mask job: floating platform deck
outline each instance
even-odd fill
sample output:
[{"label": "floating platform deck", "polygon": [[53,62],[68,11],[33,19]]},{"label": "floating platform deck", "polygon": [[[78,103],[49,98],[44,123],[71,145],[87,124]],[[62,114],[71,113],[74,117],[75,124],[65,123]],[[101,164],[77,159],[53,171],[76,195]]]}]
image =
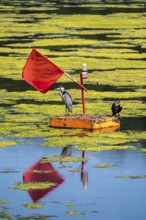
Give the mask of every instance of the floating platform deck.
[{"label": "floating platform deck", "polygon": [[116,128],[120,127],[120,121],[117,117],[108,115],[90,115],[77,114],[73,115],[69,115],[53,116],[50,119],[50,125],[51,127],[64,128],[81,129],[97,130],[98,129],[110,128],[114,127]]}]

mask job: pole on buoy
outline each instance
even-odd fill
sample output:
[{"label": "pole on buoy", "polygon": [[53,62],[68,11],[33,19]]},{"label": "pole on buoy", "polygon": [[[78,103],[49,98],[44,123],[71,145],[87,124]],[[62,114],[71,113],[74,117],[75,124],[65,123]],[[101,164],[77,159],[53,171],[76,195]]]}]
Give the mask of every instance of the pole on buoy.
[{"label": "pole on buoy", "polygon": [[[83,79],[84,79],[88,78],[87,65],[84,63],[82,66],[82,72],[80,74],[80,82],[83,87]],[[83,114],[86,115],[85,101],[84,96],[84,90],[85,89],[81,88],[82,100],[82,104]]]}]

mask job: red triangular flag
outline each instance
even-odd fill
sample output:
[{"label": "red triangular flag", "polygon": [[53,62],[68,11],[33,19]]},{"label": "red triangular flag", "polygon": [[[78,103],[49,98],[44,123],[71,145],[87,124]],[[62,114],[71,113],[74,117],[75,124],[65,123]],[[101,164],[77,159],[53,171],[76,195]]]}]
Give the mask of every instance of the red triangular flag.
[{"label": "red triangular flag", "polygon": [[50,88],[64,73],[65,72],[61,69],[59,67],[49,60],[35,49],[32,49],[32,50],[23,68],[22,73],[22,77],[25,81],[31,85],[39,91],[43,93],[46,93]]}]

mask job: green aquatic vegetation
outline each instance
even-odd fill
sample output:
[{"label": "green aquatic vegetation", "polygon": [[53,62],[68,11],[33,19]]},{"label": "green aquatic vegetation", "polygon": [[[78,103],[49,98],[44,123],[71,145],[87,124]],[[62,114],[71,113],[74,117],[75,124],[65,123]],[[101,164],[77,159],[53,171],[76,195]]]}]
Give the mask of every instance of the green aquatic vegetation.
[{"label": "green aquatic vegetation", "polygon": [[34,115],[33,113],[28,114],[20,113],[22,114],[12,115],[7,115],[5,116],[5,120],[10,121],[8,122],[12,122],[19,125],[19,124],[23,124],[24,126],[26,125],[27,127],[27,123],[37,123],[42,121],[40,120],[42,120],[44,116],[40,115],[41,114],[37,115],[38,114]]},{"label": "green aquatic vegetation", "polygon": [[104,102],[104,110],[102,106],[103,106],[102,103],[103,105],[103,101],[99,100],[96,102],[95,100],[94,103],[91,103],[90,100],[87,100],[86,103],[86,111],[87,113],[93,115],[91,114],[96,115],[96,114],[105,115],[110,115],[111,113],[111,104],[110,106],[109,102]]},{"label": "green aquatic vegetation", "polygon": [[[16,106],[14,105],[12,109],[16,111],[16,112],[27,113],[38,114],[36,113],[44,112],[44,108],[45,109],[46,109],[46,105],[42,105],[38,106],[38,105],[29,104],[29,106],[26,104],[21,104],[17,105]],[[40,113],[39,116],[40,117],[41,117]],[[46,113],[47,111],[48,110],[45,111]]]},{"label": "green aquatic vegetation", "polygon": [[[65,146],[71,145],[77,149],[77,150],[81,151],[85,150],[86,151],[94,151],[115,150],[121,150],[128,149],[137,150],[137,149],[134,145],[134,143],[136,143],[141,140],[146,140],[146,132],[133,132],[129,131],[125,132],[92,132],[78,133],[74,134],[73,144],[72,141],[71,135],[64,134],[65,130],[64,128],[63,131],[60,129],[60,133],[62,131],[62,136],[59,132],[59,136],[49,136],[49,138],[45,138],[45,140],[43,144],[41,144],[41,146],[52,147],[58,146],[63,147],[67,147]],[[71,129],[66,131],[71,132]],[[63,140],[62,138],[63,135]]]},{"label": "green aquatic vegetation", "polygon": [[75,204],[73,203],[66,203],[66,206],[75,206]]},{"label": "green aquatic vegetation", "polygon": [[0,204],[8,204],[9,202],[5,200],[0,200]]},{"label": "green aquatic vegetation", "polygon": [[126,145],[128,146],[124,146],[120,145],[122,146],[105,146],[91,147],[82,147],[82,146],[78,148],[78,150],[83,151],[91,151],[95,152],[93,151],[98,152],[104,151],[119,150],[127,150],[128,149],[135,150],[137,149],[133,146]]},{"label": "green aquatic vegetation", "polygon": [[89,158],[75,157],[68,157],[54,156],[47,156],[41,159],[41,163],[46,163],[59,162],[63,163],[64,162],[78,162],[87,161],[88,159]]},{"label": "green aquatic vegetation", "polygon": [[34,169],[29,171],[32,173],[51,173],[53,171],[47,170],[42,171],[44,170],[38,170]]},{"label": "green aquatic vegetation", "polygon": [[143,176],[118,176],[115,178],[126,178],[137,179],[146,178],[146,175],[141,175]]},{"label": "green aquatic vegetation", "polygon": [[[66,39],[60,39],[60,41],[58,37],[58,39],[56,38],[54,39],[46,39],[38,40],[31,45],[33,47],[37,47],[38,44],[42,46],[42,47],[48,45],[52,45],[59,46],[57,45],[61,46],[60,45],[66,46],[65,45],[69,46],[73,44],[70,38]],[[73,39],[75,38],[72,39],[74,42],[75,47],[77,45],[83,45],[83,46],[87,45],[87,46],[91,44],[96,44],[97,42],[97,40],[86,40],[86,41],[83,39]]]},{"label": "green aquatic vegetation", "polygon": [[79,136],[86,135],[86,132],[85,131],[81,131],[81,129],[75,129],[69,130],[71,129],[67,129],[61,128],[63,129],[57,128],[52,128],[50,127],[48,131],[48,137],[44,138],[44,140],[48,140],[49,141],[51,137],[55,137],[59,136],[62,137],[66,136],[64,137],[69,137],[69,138],[76,135]]},{"label": "green aquatic vegetation", "polygon": [[29,132],[28,134],[28,129],[25,130],[21,132],[18,132],[17,136],[16,134],[15,136],[19,138],[29,138],[42,137],[42,138],[47,136],[48,134],[48,132],[46,131],[42,131],[38,130],[38,128],[37,127],[32,130],[33,129],[30,130],[31,125],[29,128]]},{"label": "green aquatic vegetation", "polygon": [[125,110],[125,116],[129,116],[130,115],[134,117],[136,116],[140,117],[141,116],[145,116],[144,111],[145,113],[146,107],[146,106],[143,102],[139,101],[126,101],[124,102],[125,108],[124,106]]},{"label": "green aquatic vegetation", "polygon": [[79,172],[80,174],[82,171],[82,169],[72,169],[74,170],[70,170],[70,172],[74,173],[78,172],[77,173]]},{"label": "green aquatic vegetation", "polygon": [[28,182],[26,183],[18,183],[9,187],[9,188],[16,189],[24,190],[24,191],[28,190],[43,189],[49,188],[56,185],[55,183],[47,182]]},{"label": "green aquatic vegetation", "polygon": [[[120,29],[137,28],[139,25],[139,28],[143,28],[145,27],[144,18],[140,16],[138,15],[140,14],[126,13],[116,13],[113,17],[112,13],[111,15],[104,15],[106,16],[92,14],[92,16],[87,14],[77,14],[79,15],[73,14],[72,16],[68,15],[63,15],[57,16],[59,15],[53,15],[52,20],[47,22],[47,23],[51,22],[52,26],[58,26],[64,28],[73,28],[73,30],[75,26],[79,28],[103,28],[104,26],[109,27],[106,29]],[[42,21],[42,24],[47,21],[43,20],[45,21]],[[135,16],[135,19],[133,19],[133,16]],[[83,22],[81,23],[80,21],[82,20]],[[120,21],[120,25],[119,27],[119,23]],[[66,22],[63,21],[65,20]],[[98,19],[98,24],[97,22]],[[121,18],[122,16],[122,20]],[[110,19],[110,23],[109,21]]]},{"label": "green aquatic vegetation", "polygon": [[112,85],[120,87],[121,86],[125,87],[130,86],[130,87],[143,86],[145,85],[143,80],[146,78],[145,74],[145,70],[141,69],[137,68],[139,69],[120,70],[114,69],[116,70],[110,70],[99,72],[101,71],[94,71],[91,75],[91,77],[89,74],[89,78],[86,80],[88,83],[89,79],[91,84],[92,81],[92,84],[97,84],[95,83],[102,85]]},{"label": "green aquatic vegetation", "polygon": [[114,165],[108,164],[96,164],[95,163],[94,168],[110,168],[114,167]]},{"label": "green aquatic vegetation", "polygon": [[125,179],[129,178],[129,177],[125,175],[126,176],[116,176],[116,178],[125,178]]},{"label": "green aquatic vegetation", "polygon": [[64,169],[73,167],[68,165],[64,165],[59,167],[59,168]]},{"label": "green aquatic vegetation", "polygon": [[143,176],[129,176],[129,178],[136,179],[142,178],[146,178],[146,175],[141,175]]},{"label": "green aquatic vegetation", "polygon": [[73,215],[83,215],[87,213],[83,211],[70,210],[66,212],[68,213],[66,214]]},{"label": "green aquatic vegetation", "polygon": [[24,204],[24,207],[30,209],[37,209],[42,208],[42,205],[38,203],[33,203],[29,204]]},{"label": "green aquatic vegetation", "polygon": [[48,136],[48,124],[41,125],[36,123],[37,124],[35,124],[31,122],[26,124],[20,123],[16,123],[10,122],[12,123],[1,123],[1,127],[3,124],[3,128],[0,131],[0,135],[15,138],[13,137],[22,138],[38,137],[44,137]]},{"label": "green aquatic vegetation", "polygon": [[0,140],[0,148],[4,147],[8,147],[17,145],[18,143],[19,142],[12,141]]},{"label": "green aquatic vegetation", "polygon": [[[76,146],[76,149],[79,150],[99,150],[103,149],[110,148],[110,145],[115,144],[123,144],[128,141],[126,140],[116,139],[110,140],[110,138],[102,138],[96,137],[92,138],[92,143],[91,140],[89,137],[80,138],[74,137],[74,146]],[[72,139],[68,138],[64,138],[64,140],[61,139],[63,138],[57,137],[55,138],[49,140],[51,141],[43,143],[42,146],[47,146],[51,147],[56,146],[60,146],[64,147],[68,144],[72,144]],[[123,146],[121,146],[118,148],[123,148]],[[109,145],[108,147],[105,145]],[[111,147],[114,148],[114,146]],[[129,148],[129,146],[126,147]]]},{"label": "green aquatic vegetation", "polygon": [[143,152],[141,153],[146,153],[146,149],[145,148],[140,148],[139,151]]},{"label": "green aquatic vegetation", "polygon": [[13,173],[17,173],[19,171],[6,170],[2,171],[0,171],[0,173],[6,173],[4,174]]}]

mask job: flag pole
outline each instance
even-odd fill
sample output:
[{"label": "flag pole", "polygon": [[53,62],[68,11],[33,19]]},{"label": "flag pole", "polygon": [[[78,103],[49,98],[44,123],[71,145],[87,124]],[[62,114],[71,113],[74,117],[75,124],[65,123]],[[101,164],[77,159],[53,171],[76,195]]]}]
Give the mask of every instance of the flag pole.
[{"label": "flag pole", "polygon": [[65,75],[71,79],[76,83],[78,84],[78,86],[82,87],[80,88],[86,91],[87,93],[87,90],[83,85],[79,83],[74,79],[67,73],[65,71]]},{"label": "flag pole", "polygon": [[[83,85],[83,79],[84,79],[88,78],[87,65],[84,63],[82,66],[82,72],[80,74],[80,80],[82,87]],[[81,88],[82,100],[82,106],[83,114],[86,115],[85,101],[84,96],[84,92],[83,88]]]}]

